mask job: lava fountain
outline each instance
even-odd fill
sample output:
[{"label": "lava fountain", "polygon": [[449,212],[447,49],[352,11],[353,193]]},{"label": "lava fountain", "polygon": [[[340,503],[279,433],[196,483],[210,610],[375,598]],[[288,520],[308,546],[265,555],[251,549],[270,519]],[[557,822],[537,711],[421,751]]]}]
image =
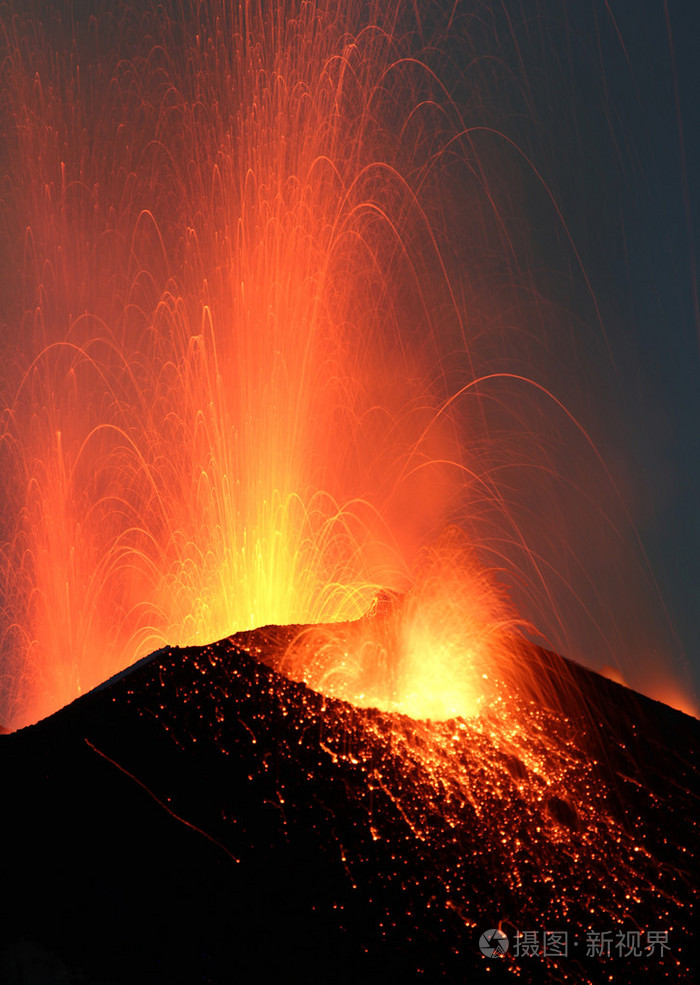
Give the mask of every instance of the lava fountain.
[{"label": "lava fountain", "polygon": [[[576,548],[620,528],[605,496],[615,487],[574,414],[551,386],[570,343],[559,308],[545,301],[533,273],[529,230],[512,217],[535,185],[559,224],[551,193],[502,123],[529,95],[524,75],[501,80],[497,107],[488,92],[503,45],[495,22],[401,3],[166,3],[150,8],[96,3],[15,4],[3,9],[3,346],[1,466],[5,507],[0,534],[2,718],[16,725],[37,719],[164,643],[202,643],[266,623],[331,623],[360,617],[379,588],[406,590],[418,549],[449,521],[458,520],[465,540],[438,566],[418,560],[417,587],[392,633],[402,636],[403,665],[378,681],[366,667],[384,666],[381,640],[360,639],[363,671],[346,669],[342,632],[320,646],[319,664],[298,665],[299,649],[289,651],[290,673],[358,700],[443,716],[478,707],[490,660],[510,659],[512,629],[524,627],[498,584],[510,584],[529,619],[557,642],[571,642],[560,602],[564,596],[613,649],[618,641],[594,614],[599,588],[581,576],[587,555]],[[444,604],[471,614],[466,637],[443,639],[437,657],[423,654]],[[424,679],[430,660],[444,686],[433,692]],[[450,38],[458,37],[465,68],[455,69]],[[601,332],[589,291],[593,335]]]},{"label": "lava fountain", "polygon": [[459,530],[448,530],[424,553],[416,567],[414,584],[405,599],[382,593],[376,600],[368,618],[353,622],[308,627],[301,631],[273,666],[292,679],[300,680],[321,693],[349,701],[356,706],[375,708],[440,721],[459,717],[471,718],[497,698],[500,674],[516,665],[524,631],[530,629],[517,618],[502,588],[479,561]]},{"label": "lava fountain", "polygon": [[372,16],[358,39],[330,6],[301,5],[297,11],[214,6],[141,15],[129,6],[77,19],[6,18],[10,55],[6,68],[12,135],[5,206],[16,222],[13,258],[20,277],[4,342],[14,356],[7,378],[2,451],[12,514],[4,532],[3,649],[11,654],[5,698],[23,718],[46,712],[168,638],[184,642],[215,638],[254,624],[358,615],[395,562],[391,549],[368,547],[391,539],[376,511],[400,463],[399,443],[425,426],[424,386],[395,373],[405,307],[420,285],[398,303],[393,289],[415,263],[420,208],[404,176],[415,127],[400,139],[380,125],[399,87],[384,75],[407,76],[393,35]]}]

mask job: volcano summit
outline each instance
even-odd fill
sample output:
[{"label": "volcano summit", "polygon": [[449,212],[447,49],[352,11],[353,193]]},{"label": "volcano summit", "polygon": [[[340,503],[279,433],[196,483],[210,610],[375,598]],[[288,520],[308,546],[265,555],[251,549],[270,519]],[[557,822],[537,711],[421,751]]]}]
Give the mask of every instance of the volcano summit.
[{"label": "volcano summit", "polygon": [[[529,981],[536,982],[692,982],[692,908],[697,885],[698,722],[531,644],[520,643],[520,663],[529,671],[501,681],[475,716],[435,721],[367,708],[321,694],[275,670],[309,627],[267,627],[203,647],[163,649],[45,720],[0,739],[0,763],[4,787],[2,881],[4,906],[0,974],[3,982],[164,983],[283,981],[312,983]],[[381,612],[340,628],[348,641],[392,617]]]}]

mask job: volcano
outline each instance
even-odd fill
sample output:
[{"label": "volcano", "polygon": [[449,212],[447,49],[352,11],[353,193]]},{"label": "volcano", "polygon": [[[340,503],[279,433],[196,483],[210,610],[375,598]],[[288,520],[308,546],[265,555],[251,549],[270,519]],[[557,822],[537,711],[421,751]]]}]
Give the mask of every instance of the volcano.
[{"label": "volcano", "polygon": [[[3,794],[1,977],[3,983],[220,983],[273,981],[313,983],[526,981],[577,982],[691,982],[693,974],[692,911],[697,882],[698,721],[531,644],[521,643],[519,660],[529,673],[498,681],[498,695],[473,717],[432,722],[358,706],[326,696],[280,673],[284,656],[302,627],[266,627],[207,646],[161,649],[40,723],[0,737]],[[373,615],[345,627],[347,635],[387,618],[377,606]]]}]

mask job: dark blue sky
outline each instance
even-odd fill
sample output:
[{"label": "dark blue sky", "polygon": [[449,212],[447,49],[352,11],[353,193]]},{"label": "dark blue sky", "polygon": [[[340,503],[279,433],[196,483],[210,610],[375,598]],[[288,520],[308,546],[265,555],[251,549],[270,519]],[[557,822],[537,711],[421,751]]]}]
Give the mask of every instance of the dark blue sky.
[{"label": "dark blue sky", "polygon": [[[591,277],[598,292],[624,399],[619,404],[627,434],[630,463],[636,481],[645,485],[641,498],[647,505],[638,521],[638,528],[678,637],[697,695],[700,682],[700,655],[698,645],[700,578],[700,509],[697,502],[700,485],[700,371],[697,305],[697,268],[695,252],[700,231],[700,86],[697,45],[700,38],[700,6],[692,2],[653,0],[631,3],[612,0],[594,5],[572,4],[582,18],[581,30],[600,39],[601,101],[592,105],[608,112],[608,133],[599,119],[599,138],[609,156],[608,186],[596,209],[594,188],[585,188],[590,213],[580,238]],[[612,161],[612,144],[619,149],[619,162]],[[602,235],[592,235],[591,228],[597,224]],[[615,195],[619,195],[619,211],[615,212]]]},{"label": "dark blue sky", "polygon": [[[571,335],[567,359],[532,366],[532,373],[565,401],[588,432],[609,468],[631,521],[624,535],[637,559],[626,569],[627,561],[600,541],[584,566],[601,588],[591,610],[595,621],[602,608],[619,609],[620,667],[629,669],[631,684],[662,696],[654,681],[674,677],[679,691],[690,688],[697,708],[700,691],[699,599],[700,593],[700,437],[700,326],[698,322],[696,249],[700,250],[700,83],[697,48],[700,37],[700,5],[688,0],[507,0],[502,4],[464,4],[464,39],[474,38],[482,28],[497,64],[484,105],[489,124],[519,147],[538,171],[537,181],[516,163],[512,220],[527,231],[520,247],[535,288],[563,311],[561,332]],[[572,625],[572,644],[553,639],[568,653],[602,666],[600,639]],[[480,121],[481,106],[473,107],[467,82],[458,93],[459,105],[468,105],[469,120]],[[469,59],[468,39],[455,58]],[[635,665],[645,663],[644,675],[634,677]],[[602,510],[612,501],[601,491]],[[557,378],[554,364],[564,367]]]}]

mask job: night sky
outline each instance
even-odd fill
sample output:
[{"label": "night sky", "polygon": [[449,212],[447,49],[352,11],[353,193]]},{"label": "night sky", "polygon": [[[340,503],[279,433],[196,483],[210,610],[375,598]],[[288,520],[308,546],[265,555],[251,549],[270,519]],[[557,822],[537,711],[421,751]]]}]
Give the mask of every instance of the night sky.
[{"label": "night sky", "polygon": [[619,6],[631,64],[637,67],[638,99],[619,64],[611,82],[619,93],[620,106],[640,156],[642,175],[648,183],[648,194],[634,184],[623,201],[629,234],[630,299],[638,340],[641,368],[633,416],[638,413],[638,452],[656,499],[656,508],[641,530],[694,676],[696,701],[700,676],[698,625],[700,578],[700,513],[697,496],[700,485],[700,446],[697,438],[700,415],[699,331],[697,297],[698,177],[700,170],[700,91],[697,74],[697,41],[700,36],[700,8],[691,2],[667,4],[673,48],[669,43],[662,3]]},{"label": "night sky", "polygon": [[[557,378],[545,364],[538,367],[543,379],[571,407],[594,441],[612,475],[632,524],[624,537],[637,543],[639,564],[648,571],[648,587],[641,593],[627,581],[627,561],[609,557],[617,573],[606,571],[605,545],[598,543],[590,574],[610,586],[609,607],[619,610],[618,627],[630,650],[619,661],[633,685],[671,701],[662,681],[674,679],[677,696],[689,687],[697,714],[700,685],[700,653],[698,647],[700,520],[697,492],[700,479],[700,319],[698,315],[697,260],[699,219],[700,125],[697,44],[700,34],[700,8],[693,2],[604,0],[544,1],[488,6],[505,71],[518,75],[514,107],[495,124],[528,155],[559,208],[565,233],[538,181],[533,181],[521,203],[530,232],[534,284],[540,275],[543,294],[557,300],[576,325],[563,376]],[[579,653],[568,652],[600,668],[600,642],[586,641],[582,629]],[[646,682],[634,677],[637,650],[648,668],[658,667],[658,680],[650,669]]]},{"label": "night sky", "polygon": [[[570,5],[570,16],[580,17],[582,35],[598,45],[600,76],[593,104],[607,113],[607,118],[589,118],[587,140],[598,142],[608,167],[603,186],[595,181],[579,185],[586,202],[586,215],[579,211],[577,238],[598,296],[620,382],[620,399],[616,407],[628,437],[626,448],[636,487],[637,526],[680,643],[697,699],[700,670],[698,643],[700,520],[697,495],[700,477],[700,380],[696,250],[699,225],[700,123],[697,46],[700,35],[700,7],[691,2],[647,0],[633,4],[622,2]],[[581,76],[582,96],[587,84]]]}]

